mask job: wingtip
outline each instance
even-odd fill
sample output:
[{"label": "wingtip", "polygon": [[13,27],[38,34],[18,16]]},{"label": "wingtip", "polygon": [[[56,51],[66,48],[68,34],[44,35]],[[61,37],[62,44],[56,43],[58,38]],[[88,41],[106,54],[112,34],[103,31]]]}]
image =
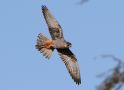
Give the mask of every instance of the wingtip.
[{"label": "wingtip", "polygon": [[75,82],[78,86],[79,85],[81,84],[81,80],[75,80]]},{"label": "wingtip", "polygon": [[81,83],[81,76],[80,78],[76,78],[72,77],[72,78],[76,84],[76,85],[80,85]]},{"label": "wingtip", "polygon": [[81,81],[80,81],[75,84],[79,85],[81,84]]},{"label": "wingtip", "polygon": [[47,9],[47,6],[45,5],[43,5],[41,6],[42,10]]}]

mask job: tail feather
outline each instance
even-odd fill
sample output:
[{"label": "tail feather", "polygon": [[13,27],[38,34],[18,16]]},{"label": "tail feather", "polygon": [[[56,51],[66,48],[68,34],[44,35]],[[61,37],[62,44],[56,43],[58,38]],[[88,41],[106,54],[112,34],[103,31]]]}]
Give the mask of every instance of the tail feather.
[{"label": "tail feather", "polygon": [[40,33],[38,36],[36,47],[36,50],[37,48],[39,52],[40,51],[43,55],[44,56],[49,59],[51,56],[54,49],[52,48],[45,48],[45,42],[48,41],[49,41],[49,39]]},{"label": "tail feather", "polygon": [[[42,55],[49,59],[50,58],[52,54],[52,50],[47,50],[47,49],[43,52],[42,53],[44,54]],[[41,52],[43,50],[39,51]]]}]

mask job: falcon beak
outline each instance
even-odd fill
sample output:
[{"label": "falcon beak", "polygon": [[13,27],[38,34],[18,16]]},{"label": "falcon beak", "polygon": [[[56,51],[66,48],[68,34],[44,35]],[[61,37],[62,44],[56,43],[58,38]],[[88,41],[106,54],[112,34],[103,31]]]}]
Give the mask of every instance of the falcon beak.
[{"label": "falcon beak", "polygon": [[64,45],[64,48],[68,48],[68,45]]}]

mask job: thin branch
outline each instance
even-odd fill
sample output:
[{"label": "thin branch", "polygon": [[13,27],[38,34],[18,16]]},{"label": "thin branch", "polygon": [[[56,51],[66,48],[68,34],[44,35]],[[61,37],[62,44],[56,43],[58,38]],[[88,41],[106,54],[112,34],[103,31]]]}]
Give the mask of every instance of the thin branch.
[{"label": "thin branch", "polygon": [[[112,58],[113,60],[118,62],[118,64],[116,65],[117,66],[110,70],[113,71],[110,75],[108,75],[106,79],[98,86],[97,90],[112,90],[112,87],[113,89],[116,85],[117,86],[116,90],[119,90],[122,86],[122,85],[124,82],[124,62],[120,59],[119,59],[113,55],[101,55],[102,58]],[[122,68],[122,72],[121,70]]]}]

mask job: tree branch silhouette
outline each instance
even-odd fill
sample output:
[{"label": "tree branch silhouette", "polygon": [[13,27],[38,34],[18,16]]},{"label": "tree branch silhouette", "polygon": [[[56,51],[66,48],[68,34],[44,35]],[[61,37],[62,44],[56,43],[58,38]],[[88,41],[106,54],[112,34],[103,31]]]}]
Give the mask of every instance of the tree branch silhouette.
[{"label": "tree branch silhouette", "polygon": [[[113,55],[101,55],[102,58],[112,58],[113,60],[118,62],[116,66],[112,69],[110,70],[112,71],[110,75],[107,75],[107,76],[101,84],[97,86],[97,90],[110,90],[114,89],[115,90],[119,90],[122,86],[124,82],[124,62],[120,59],[116,57]],[[101,74],[100,76],[102,76]]]}]

